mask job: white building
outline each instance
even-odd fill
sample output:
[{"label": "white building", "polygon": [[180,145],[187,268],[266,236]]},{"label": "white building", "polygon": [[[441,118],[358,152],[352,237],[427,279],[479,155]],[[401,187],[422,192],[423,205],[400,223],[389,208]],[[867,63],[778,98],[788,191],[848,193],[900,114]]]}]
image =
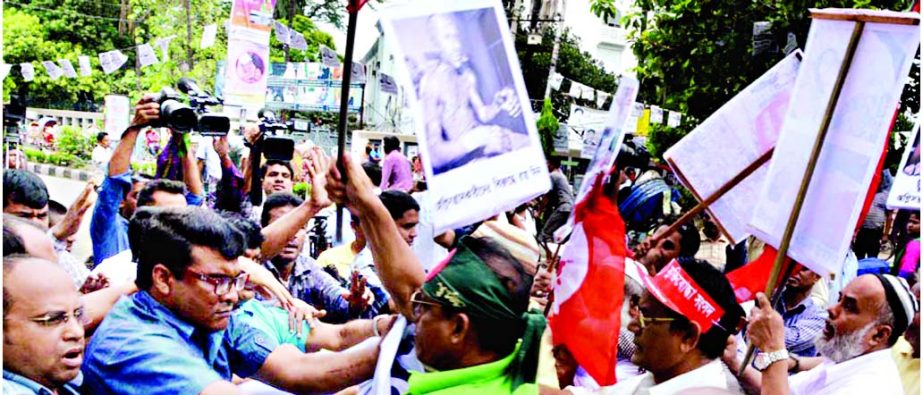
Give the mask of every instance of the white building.
[{"label": "white building", "polygon": [[[392,133],[413,134],[413,120],[408,107],[408,100],[403,86],[399,84],[395,52],[384,36],[379,36],[365,55],[358,60],[366,66],[367,81],[363,106],[363,122],[366,129]],[[382,91],[379,81],[382,73],[394,78],[399,87],[397,94]]]}]

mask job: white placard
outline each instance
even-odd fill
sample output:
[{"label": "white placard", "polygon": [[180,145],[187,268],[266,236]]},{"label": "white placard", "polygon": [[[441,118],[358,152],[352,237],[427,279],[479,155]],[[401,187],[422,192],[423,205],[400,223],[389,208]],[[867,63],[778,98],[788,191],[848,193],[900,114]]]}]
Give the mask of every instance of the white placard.
[{"label": "white placard", "polygon": [[[840,271],[872,179],[876,170],[892,119],[919,42],[919,26],[867,22],[865,26],[830,124],[829,129],[794,232],[788,256],[823,276]],[[805,54],[760,199],[754,207],[750,227],[752,234],[778,249],[815,141],[854,26],[856,22],[824,19],[813,19],[809,34]],[[902,13],[908,19],[919,19],[919,13]],[[845,12],[867,12],[862,9]]]},{"label": "white placard", "polygon": [[302,51],[307,50],[307,44],[305,39],[303,35],[297,31],[291,30],[290,47],[295,49],[302,50]]},{"label": "white placard", "polygon": [[82,56],[78,56],[78,62],[80,70],[80,76],[89,76],[92,74],[92,70],[89,56],[85,56],[81,55]]},{"label": "white placard", "polygon": [[663,111],[660,107],[652,105],[650,109],[651,110],[651,114],[650,121],[652,124],[662,124],[663,122]]},{"label": "white placard", "polygon": [[419,0],[390,7],[381,12],[381,25],[397,53],[400,77],[410,89],[405,90],[411,102],[428,184],[440,215],[435,217],[435,233],[470,224],[508,210],[550,190],[550,179],[518,60],[501,3],[497,0],[457,0],[436,2]]},{"label": "white placard", "polygon": [[99,54],[100,64],[105,74],[110,74],[115,71],[121,68],[127,61],[127,56],[126,56],[118,50],[112,50],[114,51],[104,52]]},{"label": "white placard", "polygon": [[560,90],[561,85],[564,79],[562,75],[557,73],[553,73],[550,78],[549,83],[550,84],[552,89],[555,90]]},{"label": "white placard", "polygon": [[[682,139],[667,150],[664,157],[682,182],[699,200],[705,199],[774,147],[785,116],[799,68],[800,51],[788,56],[735,96]],[[732,242],[739,242],[748,236],[747,225],[753,213],[753,203],[759,199],[762,185],[769,163],[767,162],[709,207],[713,218]]]},{"label": "white placard", "polygon": [[608,98],[609,98],[609,94],[603,92],[597,91],[597,107],[603,107],[603,106]]},{"label": "white placard", "polygon": [[139,58],[139,62],[141,67],[146,67],[159,62],[153,48],[150,44],[142,44],[137,47],[137,54]]},{"label": "white placard", "polygon": [[34,78],[34,66],[30,63],[20,63],[20,70],[23,77],[24,81],[32,81]]},{"label": "white placard", "polygon": [[588,159],[592,159],[597,150],[603,130],[607,127],[610,120],[610,112],[576,105],[572,105],[570,115],[566,123],[579,134],[581,134],[583,145],[581,151],[581,157]]},{"label": "white placard", "polygon": [[58,59],[58,63],[63,72],[64,76],[71,78],[77,78],[77,73],[69,59]]},{"label": "white placard", "polygon": [[904,151],[902,159],[888,197],[887,204],[888,208],[919,210],[921,201],[920,180],[920,157],[921,153],[920,149],[919,124],[917,124],[912,134]]},{"label": "white placard", "polygon": [[341,66],[339,59],[335,51],[325,46],[321,45],[319,49],[321,59],[321,63],[327,66],[336,68]]},{"label": "white placard", "polygon": [[203,29],[203,33],[201,38],[200,47],[201,49],[208,48],[214,45],[216,39],[217,33],[218,24],[212,24],[206,25]]},{"label": "white placard", "polygon": [[121,136],[124,131],[129,127],[129,117],[130,105],[128,96],[116,95],[106,95],[104,103],[104,124],[105,132],[111,136]]},{"label": "white placard", "polygon": [[289,28],[285,25],[277,21],[274,24],[275,29],[274,30],[276,39],[283,44],[289,45],[291,39],[291,33]]},{"label": "white placard", "polygon": [[58,65],[51,61],[43,61],[42,63],[47,73],[52,80],[56,80],[60,78],[64,73],[62,69]]},{"label": "white placard", "polygon": [[644,103],[634,102],[631,111],[628,116],[623,127],[624,133],[628,134],[632,134],[636,133],[639,119],[643,113],[644,109]]}]

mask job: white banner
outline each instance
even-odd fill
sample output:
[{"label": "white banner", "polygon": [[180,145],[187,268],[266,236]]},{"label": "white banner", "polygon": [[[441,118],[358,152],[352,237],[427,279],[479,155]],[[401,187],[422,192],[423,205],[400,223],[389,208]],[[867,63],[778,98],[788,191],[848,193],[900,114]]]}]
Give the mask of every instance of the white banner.
[{"label": "white banner", "polygon": [[653,124],[662,124],[663,122],[663,111],[660,107],[652,105],[650,108],[651,112],[650,122]]},{"label": "white banner", "polygon": [[63,71],[64,75],[69,78],[77,78],[77,73],[69,59],[58,59],[58,63]]},{"label": "white banner", "polygon": [[34,70],[34,66],[30,63],[21,63],[20,66],[21,73],[23,77],[24,81],[30,81],[34,80],[35,71]]},{"label": "white banner", "polygon": [[560,90],[561,85],[564,79],[562,75],[557,73],[553,73],[551,76],[549,83],[550,84],[552,89],[555,90]]},{"label": "white banner", "polygon": [[[440,1],[418,0],[392,6],[380,12],[381,24],[396,52],[400,75],[411,103],[429,188],[440,215],[435,217],[435,233],[467,225],[513,208],[550,190],[550,179],[518,59],[503,9],[497,0],[460,0]],[[466,59],[465,66],[460,72],[456,65],[458,59]],[[418,69],[419,75],[411,76]]]},{"label": "white banner", "polygon": [[100,64],[105,74],[110,74],[115,71],[119,69],[126,63],[128,58],[121,51],[117,50],[112,50],[114,51],[104,52],[99,54]]},{"label": "white banner", "polygon": [[682,117],[681,113],[676,112],[672,111],[668,111],[668,118],[667,120],[668,126],[672,127],[676,127],[680,126],[681,122],[681,117]]},{"label": "white banner", "polygon": [[[706,199],[765,153],[774,147],[785,116],[799,67],[801,53],[797,52],[788,56],[735,96],[699,125],[695,129],[665,152],[664,157],[682,183],[700,200]],[[712,217],[730,240],[735,243],[745,239],[748,235],[747,225],[753,213],[753,202],[759,200],[762,186],[769,166],[768,162],[708,207]]]},{"label": "white banner", "polygon": [[171,36],[169,37],[163,38],[156,40],[156,46],[160,49],[162,61],[166,62],[170,60],[169,53],[169,47],[170,43],[175,36]]},{"label": "white banner", "polygon": [[142,44],[137,47],[137,54],[139,58],[139,61],[141,68],[149,66],[153,64],[159,63],[153,48],[150,44]]},{"label": "white banner", "polygon": [[570,115],[566,122],[571,127],[575,129],[577,133],[582,136],[583,146],[581,152],[581,157],[588,159],[592,159],[596,152],[603,130],[608,127],[611,120],[611,111],[598,110],[588,107],[572,105]]},{"label": "white banner", "polygon": [[365,65],[357,62],[353,62],[351,69],[351,83],[366,83],[366,76]]},{"label": "white banner", "polygon": [[118,139],[129,126],[130,106],[129,100],[127,96],[117,95],[106,95],[104,101],[104,129],[107,134]]},{"label": "white banner", "polygon": [[206,25],[203,29],[203,33],[201,38],[200,47],[203,49],[208,48],[214,45],[216,39],[218,26],[215,24]]},{"label": "white banner", "polygon": [[887,207],[894,209],[899,209],[920,210],[921,195],[920,186],[921,181],[920,172],[920,129],[919,124],[917,124],[904,150],[903,156],[887,200]]},{"label": "white banner", "polygon": [[78,56],[78,62],[80,70],[80,76],[89,76],[92,74],[92,70],[89,56],[85,56],[81,55],[82,56]]},{"label": "white banner", "polygon": [[302,50],[302,51],[307,50],[307,44],[305,39],[303,35],[296,31],[292,30],[291,32],[290,47],[295,49]]},{"label": "white banner", "polygon": [[275,29],[274,30],[275,36],[277,40],[281,43],[286,45],[290,44],[291,38],[291,32],[289,28],[285,25],[277,21],[274,24]]},{"label": "white banner", "polygon": [[43,61],[42,63],[47,73],[52,80],[57,80],[63,75],[63,71],[58,65],[51,61]]},{"label": "white banner", "polygon": [[320,45],[319,50],[320,51],[321,63],[327,66],[336,68],[342,66],[335,51],[325,46]]},{"label": "white banner", "polygon": [[609,94],[603,92],[597,91],[597,99],[596,97],[597,103],[597,107],[601,108],[601,106],[602,108],[609,97]]},{"label": "white banner", "polygon": [[[865,26],[829,126],[828,132],[795,229],[788,256],[823,276],[840,272],[864,202],[888,135],[888,131],[920,39],[919,26],[867,22]],[[752,234],[768,244],[778,248],[789,217],[828,103],[856,21],[819,19],[817,13],[845,15],[863,13],[919,22],[920,14],[854,10],[812,10],[815,15],[808,38],[804,57],[760,199],[753,209],[754,215],[750,223]]]}]

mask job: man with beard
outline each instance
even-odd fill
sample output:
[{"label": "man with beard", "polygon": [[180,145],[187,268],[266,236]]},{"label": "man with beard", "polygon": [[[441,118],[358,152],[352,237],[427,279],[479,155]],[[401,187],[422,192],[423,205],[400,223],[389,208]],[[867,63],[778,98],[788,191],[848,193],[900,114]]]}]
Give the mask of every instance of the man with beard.
[{"label": "man with beard", "polygon": [[55,264],[43,259],[24,256],[10,256],[3,259],[3,375],[2,392],[8,394],[79,394],[76,381],[80,371],[84,349],[83,305],[80,295],[67,274]]},{"label": "man with beard", "polygon": [[[754,308],[750,316],[749,333],[754,345],[764,352],[757,355],[754,365],[761,373],[762,394],[818,394],[822,393],[849,394],[865,394],[869,393],[902,394],[903,390],[897,368],[888,350],[905,330],[919,308],[918,302],[903,279],[890,275],[869,275],[858,276],[842,290],[838,303],[828,309],[829,316],[822,334],[816,341],[817,349],[824,358],[823,362],[807,371],[788,377],[788,371],[792,369],[789,363],[776,363],[791,361],[785,348],[785,337],[783,319],[770,305],[764,293],[757,294],[758,307]],[[794,370],[807,366],[796,359]]]}]

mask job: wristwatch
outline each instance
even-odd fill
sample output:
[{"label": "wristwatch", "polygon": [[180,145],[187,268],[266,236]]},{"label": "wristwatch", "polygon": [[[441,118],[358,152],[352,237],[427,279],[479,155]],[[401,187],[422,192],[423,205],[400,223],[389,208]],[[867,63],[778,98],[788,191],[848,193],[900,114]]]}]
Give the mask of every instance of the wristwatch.
[{"label": "wristwatch", "polygon": [[774,363],[785,360],[789,358],[789,352],[785,349],[781,349],[781,350],[765,353],[762,352],[758,353],[754,360],[754,367],[761,372],[765,370]]}]

